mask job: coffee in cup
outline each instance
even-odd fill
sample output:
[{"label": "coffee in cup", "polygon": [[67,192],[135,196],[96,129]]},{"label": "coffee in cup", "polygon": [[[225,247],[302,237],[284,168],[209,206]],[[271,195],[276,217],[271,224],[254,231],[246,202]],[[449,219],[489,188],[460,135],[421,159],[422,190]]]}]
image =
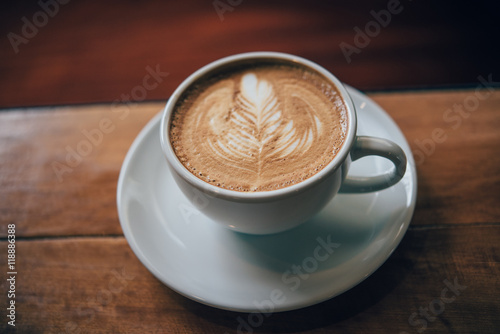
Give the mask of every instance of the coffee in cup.
[{"label": "coffee in cup", "polygon": [[338,89],[321,74],[302,65],[261,60],[226,68],[222,71],[201,78],[182,94],[175,105],[169,130],[171,143],[179,160],[193,175],[210,184],[226,189],[238,191],[266,191],[279,189],[299,183],[317,173],[330,163],[345,142],[348,120],[346,105]]},{"label": "coffee in cup", "polygon": [[[360,193],[385,189],[394,185],[404,176],[407,162],[404,151],[396,144],[387,139],[357,135],[356,109],[346,88],[334,75],[319,65],[298,56],[273,52],[252,52],[222,58],[203,67],[192,74],[179,85],[166,104],[160,124],[160,142],[173,179],[193,206],[215,222],[234,231],[255,234],[265,234],[281,232],[303,223],[322,210],[338,192]],[[357,176],[348,174],[351,162],[370,155],[381,156],[391,161],[395,167],[379,175]]]}]

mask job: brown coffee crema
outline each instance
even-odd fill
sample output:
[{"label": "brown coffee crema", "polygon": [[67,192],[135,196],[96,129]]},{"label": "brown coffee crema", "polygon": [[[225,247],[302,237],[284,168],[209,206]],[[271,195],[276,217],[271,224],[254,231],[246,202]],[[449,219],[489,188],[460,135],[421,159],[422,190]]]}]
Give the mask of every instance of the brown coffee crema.
[{"label": "brown coffee crema", "polygon": [[298,66],[259,63],[230,70],[222,74],[203,79],[193,85],[179,100],[172,115],[170,139],[175,152],[182,164],[193,174],[204,181],[222,188],[239,191],[267,191],[283,188],[300,182],[315,174],[331,162],[344,142],[347,130],[347,113],[345,103],[336,88],[321,75]]}]

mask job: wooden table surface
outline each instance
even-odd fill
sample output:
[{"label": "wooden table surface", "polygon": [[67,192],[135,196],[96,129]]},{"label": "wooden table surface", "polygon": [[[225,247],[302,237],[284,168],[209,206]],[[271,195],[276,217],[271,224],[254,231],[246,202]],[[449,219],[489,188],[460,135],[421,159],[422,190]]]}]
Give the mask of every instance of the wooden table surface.
[{"label": "wooden table surface", "polygon": [[[45,333],[238,333],[239,319],[248,319],[248,314],[220,310],[194,302],[176,293],[156,279],[135,256],[122,233],[116,210],[116,186],[122,162],[133,140],[146,123],[162,109],[163,102],[115,106],[104,104],[1,110],[0,115],[0,266],[2,273],[0,307],[1,313],[0,332]],[[250,330],[255,333],[497,333],[500,329],[500,119],[500,91],[483,86],[480,90],[399,92],[370,94],[395,120],[409,141],[417,163],[418,183],[417,207],[406,235],[392,256],[370,277],[344,294],[317,305],[298,310],[273,314],[260,326]],[[83,132],[99,127],[106,118],[113,124],[100,143],[93,145],[87,156],[73,163],[62,175],[55,172],[53,161],[64,162],[68,150],[76,148],[85,138]],[[8,268],[8,247],[11,234],[15,235],[15,268]],[[9,305],[15,300],[15,328],[8,324]],[[12,270],[16,272],[14,286],[8,279]],[[7,296],[14,288],[15,296]]]}]

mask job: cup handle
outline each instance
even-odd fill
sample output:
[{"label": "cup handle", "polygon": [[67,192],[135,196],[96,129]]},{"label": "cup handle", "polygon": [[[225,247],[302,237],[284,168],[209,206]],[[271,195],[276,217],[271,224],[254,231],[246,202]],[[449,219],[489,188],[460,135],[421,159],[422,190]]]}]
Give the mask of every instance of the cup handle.
[{"label": "cup handle", "polygon": [[376,176],[364,177],[360,176],[356,177],[348,175],[341,186],[340,193],[362,193],[378,191],[389,187],[397,183],[405,175],[407,160],[404,151],[396,144],[389,140],[380,138],[365,136],[357,136],[350,153],[352,161],[354,161],[365,156],[372,155],[377,155],[388,159],[392,161],[395,168],[384,174]]}]

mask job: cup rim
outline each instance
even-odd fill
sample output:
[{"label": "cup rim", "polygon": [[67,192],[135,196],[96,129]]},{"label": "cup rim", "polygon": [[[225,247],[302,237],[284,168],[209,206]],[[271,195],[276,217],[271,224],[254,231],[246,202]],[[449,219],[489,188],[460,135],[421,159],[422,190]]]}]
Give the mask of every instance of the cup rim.
[{"label": "cup rim", "polygon": [[[225,57],[212,62],[199,69],[186,78],[176,89],[169,98],[162,112],[160,128],[160,140],[163,153],[170,167],[186,181],[200,191],[211,196],[238,202],[260,202],[285,198],[302,192],[314,186],[336,171],[348,157],[356,135],[357,121],[354,105],[351,98],[342,82],[331,73],[323,67],[307,59],[294,55],[286,53],[266,51],[257,51],[237,54]],[[227,64],[248,61],[253,60],[276,60],[299,64],[317,71],[335,85],[345,103],[348,116],[346,137],[339,151],[335,156],[322,170],[310,177],[298,183],[279,189],[264,191],[244,192],[222,188],[205,182],[194,175],[179,161],[171,145],[169,134],[171,115],[179,98],[195,81]]]}]

